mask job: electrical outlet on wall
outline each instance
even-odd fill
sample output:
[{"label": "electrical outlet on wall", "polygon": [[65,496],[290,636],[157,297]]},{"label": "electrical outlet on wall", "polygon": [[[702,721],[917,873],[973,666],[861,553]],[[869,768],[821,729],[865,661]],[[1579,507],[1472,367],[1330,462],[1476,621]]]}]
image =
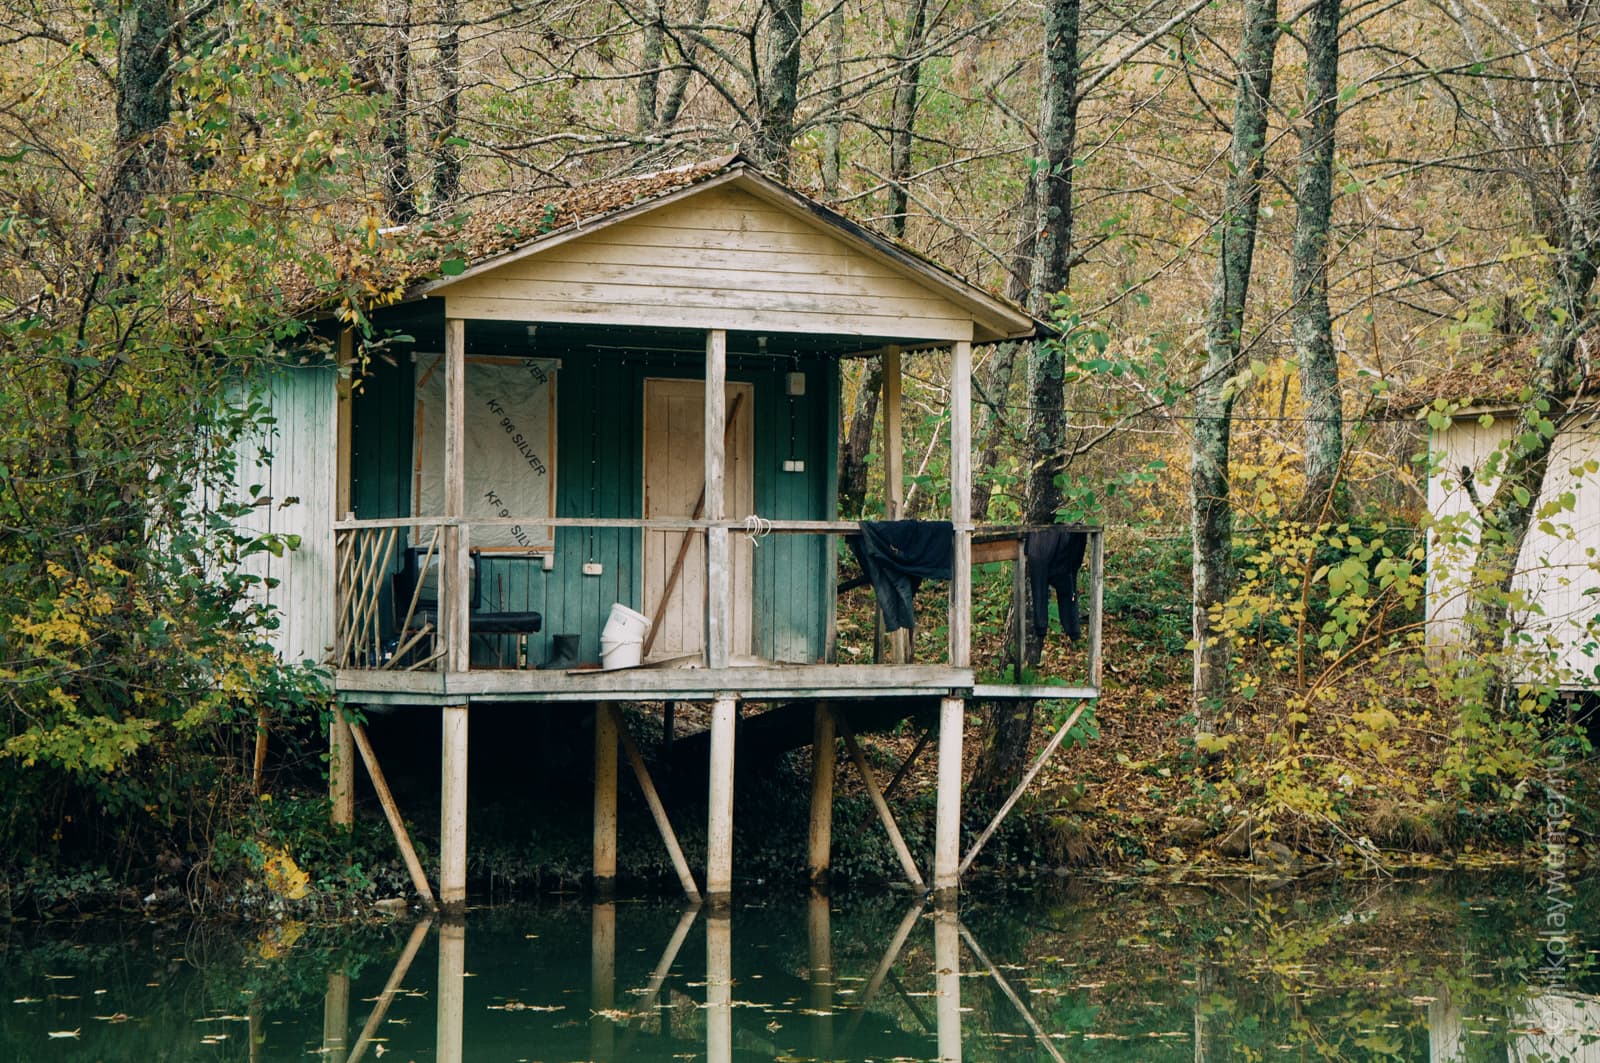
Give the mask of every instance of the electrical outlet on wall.
[{"label": "electrical outlet on wall", "polygon": [[804,460],[796,459],[785,459],[782,464],[783,471],[787,473],[799,473],[805,471],[805,464]]},{"label": "electrical outlet on wall", "polygon": [[603,572],[603,564],[591,561],[584,564],[582,570],[584,576],[600,576]]}]

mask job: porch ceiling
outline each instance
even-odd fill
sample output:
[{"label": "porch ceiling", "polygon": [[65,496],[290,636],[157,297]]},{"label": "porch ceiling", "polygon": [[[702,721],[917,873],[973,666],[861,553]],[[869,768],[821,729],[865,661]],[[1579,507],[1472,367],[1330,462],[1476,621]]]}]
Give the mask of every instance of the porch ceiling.
[{"label": "porch ceiling", "polygon": [[[697,329],[568,324],[493,320],[466,321],[467,353],[525,355],[530,352],[528,325],[537,325],[533,348],[542,353],[573,355],[661,351],[703,357],[705,352],[705,332]],[[769,357],[862,357],[892,344],[908,349],[928,345],[928,341],[892,336],[873,337],[805,333],[728,331],[728,354],[732,357],[759,356],[764,349]],[[444,300],[423,300],[391,307],[374,315],[379,331],[398,338],[391,340],[393,350],[443,351],[444,338]]]}]

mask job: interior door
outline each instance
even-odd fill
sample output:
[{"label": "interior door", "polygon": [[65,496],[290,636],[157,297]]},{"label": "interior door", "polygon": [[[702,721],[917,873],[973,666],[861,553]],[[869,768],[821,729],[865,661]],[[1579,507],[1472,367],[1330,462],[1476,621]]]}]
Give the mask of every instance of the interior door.
[{"label": "interior door", "polygon": [[[645,381],[644,470],[644,516],[648,518],[693,517],[703,502],[704,472],[704,382],[699,380],[650,378]],[[650,652],[652,660],[703,652],[706,609],[705,536],[695,533],[644,530],[643,537],[643,611],[659,628]],[[726,516],[737,520],[755,511],[753,445],[754,389],[750,383],[727,383],[725,397],[726,432],[724,500]],[[751,654],[754,586],[752,545],[743,534],[731,537],[733,612],[733,655]]]}]

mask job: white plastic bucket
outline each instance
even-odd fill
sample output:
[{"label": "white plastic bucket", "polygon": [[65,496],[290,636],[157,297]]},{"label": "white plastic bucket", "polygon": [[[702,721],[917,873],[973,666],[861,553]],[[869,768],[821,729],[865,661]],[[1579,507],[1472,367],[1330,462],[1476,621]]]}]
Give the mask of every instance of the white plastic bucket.
[{"label": "white plastic bucket", "polygon": [[620,603],[615,603],[612,608],[600,640],[602,669],[609,670],[639,666],[641,662],[643,643],[650,626],[650,621],[648,617]]}]

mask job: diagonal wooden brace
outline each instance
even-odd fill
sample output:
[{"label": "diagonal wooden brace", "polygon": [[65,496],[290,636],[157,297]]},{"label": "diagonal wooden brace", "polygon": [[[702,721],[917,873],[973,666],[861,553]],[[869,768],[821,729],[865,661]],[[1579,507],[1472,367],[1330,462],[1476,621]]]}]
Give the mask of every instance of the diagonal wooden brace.
[{"label": "diagonal wooden brace", "polygon": [[926,890],[926,885],[890,810],[873,773],[866,761],[851,729],[843,714],[836,714],[837,727],[844,740],[850,756],[863,781],[875,809],[887,832],[893,847],[909,882],[920,890]]}]

